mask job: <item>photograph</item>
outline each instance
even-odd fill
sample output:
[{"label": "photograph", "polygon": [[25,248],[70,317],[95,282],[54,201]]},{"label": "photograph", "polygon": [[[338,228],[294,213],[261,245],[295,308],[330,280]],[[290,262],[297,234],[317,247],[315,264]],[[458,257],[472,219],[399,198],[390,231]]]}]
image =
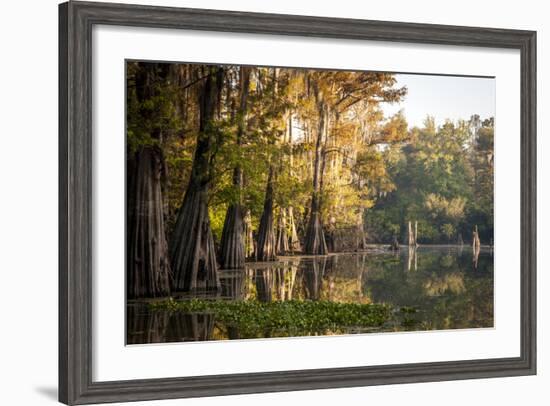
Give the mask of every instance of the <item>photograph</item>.
[{"label": "photograph", "polygon": [[126,344],[138,344],[222,340],[283,338],[414,331],[494,328],[494,177],[495,77],[413,73],[335,70],[312,68],[125,60],[126,108]]}]

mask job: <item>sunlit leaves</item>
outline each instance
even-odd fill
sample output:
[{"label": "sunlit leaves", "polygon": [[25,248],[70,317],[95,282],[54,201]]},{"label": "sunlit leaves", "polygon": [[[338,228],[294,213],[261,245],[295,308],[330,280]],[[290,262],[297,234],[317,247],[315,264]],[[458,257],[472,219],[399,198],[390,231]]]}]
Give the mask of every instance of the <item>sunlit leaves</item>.
[{"label": "sunlit leaves", "polygon": [[466,202],[465,198],[460,196],[455,198],[447,199],[438,194],[430,193],[426,197],[425,204],[430,216],[435,219],[440,217],[446,220],[454,220],[455,222],[463,218]]}]

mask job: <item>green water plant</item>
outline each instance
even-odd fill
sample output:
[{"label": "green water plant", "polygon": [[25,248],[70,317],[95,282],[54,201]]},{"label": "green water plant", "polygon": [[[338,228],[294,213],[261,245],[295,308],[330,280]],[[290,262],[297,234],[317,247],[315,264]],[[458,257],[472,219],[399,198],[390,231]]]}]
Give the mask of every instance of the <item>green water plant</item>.
[{"label": "green water plant", "polygon": [[254,336],[263,335],[267,332],[272,336],[294,336],[333,333],[341,333],[352,330],[359,329],[376,328],[391,320],[393,316],[392,308],[384,304],[364,304],[295,300],[276,302],[210,300],[201,299],[180,300],[169,299],[150,303],[151,310],[190,313],[212,314],[217,322],[222,324],[226,328],[234,328],[239,330],[241,336]]}]

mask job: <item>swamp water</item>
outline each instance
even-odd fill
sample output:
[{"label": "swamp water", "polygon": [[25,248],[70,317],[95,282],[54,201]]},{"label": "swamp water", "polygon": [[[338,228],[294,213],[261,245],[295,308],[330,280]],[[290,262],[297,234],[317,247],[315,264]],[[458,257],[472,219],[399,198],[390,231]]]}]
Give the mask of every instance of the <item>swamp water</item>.
[{"label": "swamp water", "polygon": [[[129,302],[127,306],[127,344],[137,344],[171,342],[364,333],[375,332],[433,330],[493,327],[493,252],[483,248],[475,261],[470,247],[434,247],[422,246],[415,249],[404,248],[395,253],[378,248],[359,253],[344,253],[318,257],[300,256],[279,258],[278,262],[262,263],[247,263],[244,270],[220,271],[221,290],[214,294],[205,292],[175,298],[191,304],[184,310],[168,306],[153,306],[142,301]],[[341,312],[361,312],[360,308],[369,310],[368,316],[360,316],[369,323],[316,328],[328,316],[341,320],[354,320]],[[385,305],[373,309],[363,306],[371,303]],[[213,309],[204,309],[205,303],[216,304]],[[301,321],[301,311],[308,315]]]}]

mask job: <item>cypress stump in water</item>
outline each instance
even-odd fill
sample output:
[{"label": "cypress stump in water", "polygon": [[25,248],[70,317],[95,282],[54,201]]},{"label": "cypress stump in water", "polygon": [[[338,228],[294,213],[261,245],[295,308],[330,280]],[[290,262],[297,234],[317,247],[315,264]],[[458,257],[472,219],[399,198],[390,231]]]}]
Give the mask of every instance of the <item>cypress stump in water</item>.
[{"label": "cypress stump in water", "polygon": [[476,224],[474,230],[472,240],[473,240],[472,244],[473,252],[473,260],[474,268],[477,269],[478,265],[478,261],[481,247],[478,229],[477,225]]},{"label": "cypress stump in water", "polygon": [[174,290],[179,291],[189,291],[197,289],[220,289],[220,284],[216,259],[214,242],[210,224],[207,202],[211,168],[211,154],[217,140],[217,135],[213,127],[213,123],[216,113],[217,103],[223,84],[223,68],[213,67],[208,69],[200,100],[200,116],[199,131],[189,184],[179,211],[170,244],[170,253],[171,263],[174,274]]},{"label": "cypress stump in water", "polygon": [[418,221],[415,221],[414,226],[414,230],[413,232],[412,222],[408,220],[408,245],[411,246],[417,247],[418,245],[417,241],[418,233]]}]

